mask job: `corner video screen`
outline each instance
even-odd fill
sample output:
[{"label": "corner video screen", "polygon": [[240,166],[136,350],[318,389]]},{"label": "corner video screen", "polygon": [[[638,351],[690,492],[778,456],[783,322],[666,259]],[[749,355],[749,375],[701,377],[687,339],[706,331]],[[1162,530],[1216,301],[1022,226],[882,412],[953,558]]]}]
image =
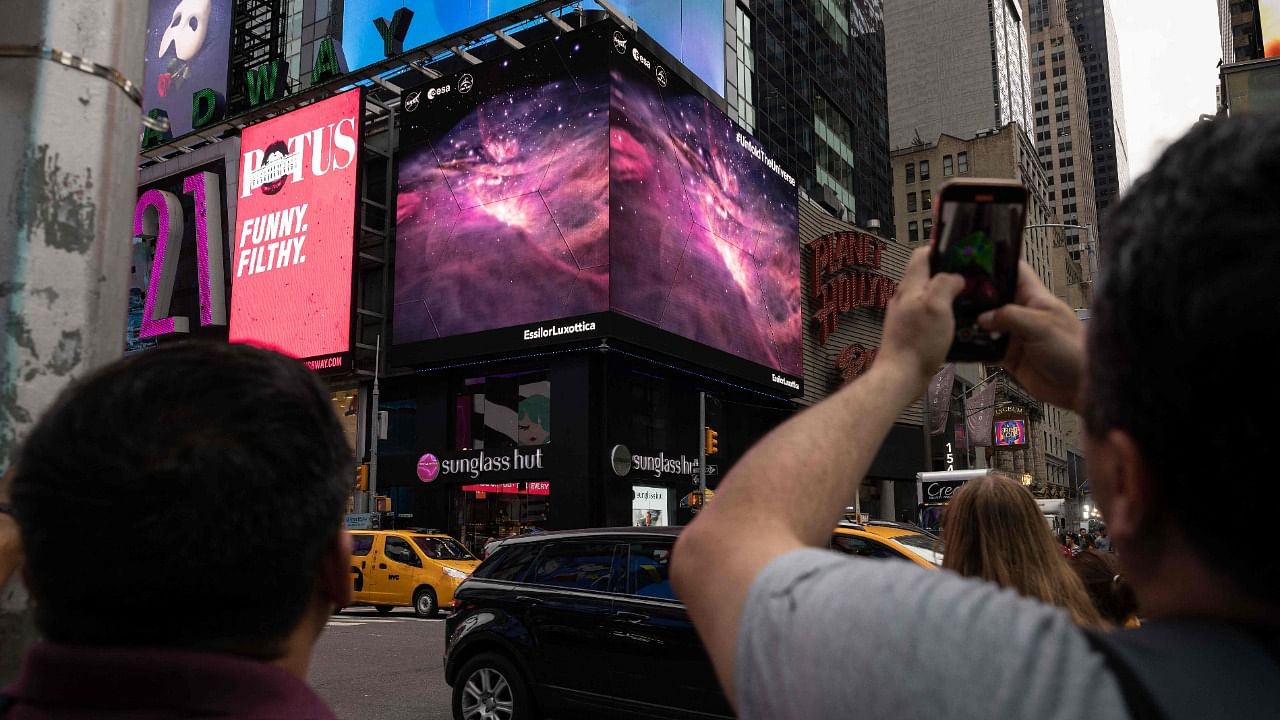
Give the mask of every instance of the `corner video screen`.
[{"label": "corner video screen", "polygon": [[509,58],[477,66],[473,72],[450,76],[405,93],[397,207],[394,336],[397,345],[608,310],[609,264],[608,189],[608,73],[580,42],[560,41],[535,45]]},{"label": "corner video screen", "polygon": [[405,91],[397,208],[394,343],[399,345],[610,311],[766,367],[797,376],[801,374],[801,312],[795,181],[750,137],[614,24],[601,23]]},{"label": "corner video screen", "polygon": [[802,333],[795,180],[766,155],[760,146],[714,106],[673,75],[659,72],[657,63],[633,47],[627,54],[614,53],[610,134],[611,310],[791,375],[801,375]]}]

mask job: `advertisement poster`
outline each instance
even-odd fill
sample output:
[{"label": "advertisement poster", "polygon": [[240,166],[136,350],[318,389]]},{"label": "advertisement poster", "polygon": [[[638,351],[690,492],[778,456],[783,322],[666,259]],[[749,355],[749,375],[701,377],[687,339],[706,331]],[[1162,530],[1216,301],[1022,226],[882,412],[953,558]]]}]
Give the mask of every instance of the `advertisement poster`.
[{"label": "advertisement poster", "polygon": [[[386,44],[376,22],[382,19],[388,32],[396,11],[403,8],[412,12],[404,28],[403,51],[419,47],[528,4],[527,0],[363,0],[359,2],[348,2],[344,5],[342,46],[349,69],[355,70],[385,59]],[[613,0],[613,5],[636,21],[638,25],[717,93],[724,94],[725,69],[723,48],[720,42],[706,42],[707,38],[724,37],[722,0]],[[597,3],[588,1],[582,5],[588,10],[601,10]]]},{"label": "advertisement poster", "polygon": [[1280,0],[1258,0],[1258,11],[1260,15],[1260,19],[1264,56],[1268,58],[1280,56]]},{"label": "advertisement poster", "polygon": [[[525,48],[505,59],[405,90],[397,210],[394,343],[398,345],[608,312],[791,376],[802,375],[802,332],[797,192],[794,181],[751,137],[614,24],[603,24]],[[573,336],[595,329],[595,324],[566,322],[551,328],[551,334]]]},{"label": "advertisement poster", "polygon": [[175,138],[192,131],[192,94],[207,87],[225,99],[227,90],[228,62],[232,21],[232,0],[150,0],[143,91],[143,112],[161,109],[167,114],[171,125],[171,135]]},{"label": "advertisement poster", "polygon": [[361,89],[356,89],[244,129],[242,136],[238,215],[228,268],[233,281],[229,340],[264,346],[304,360],[314,369],[343,368],[350,348],[354,231],[362,102]]},{"label": "advertisement poster", "polygon": [[[153,305],[168,303],[168,315],[186,318],[188,330],[182,334],[192,337],[225,340],[227,331],[224,312],[220,322],[204,323],[203,316],[198,240],[199,233],[219,229],[218,237],[207,237],[208,247],[226,249],[227,205],[221,191],[225,184],[225,161],[219,160],[192,168],[140,187],[138,192],[140,204],[145,193],[154,189],[170,194],[177,199],[177,214],[165,223],[170,233],[166,250],[172,260],[176,252],[175,270],[169,298],[153,298]],[[153,277],[158,235],[142,232],[131,237],[129,294],[125,344],[126,355],[153,347],[158,341],[143,336],[143,321]],[[199,198],[187,188],[187,179],[206,171],[215,177]],[[210,273],[206,281],[220,285],[219,297],[227,297],[228,284],[224,272]],[[205,267],[226,268],[225,254],[219,261]],[[202,213],[206,213],[204,229],[201,224]]]},{"label": "advertisement poster", "polygon": [[662,526],[669,526],[668,505],[668,489],[659,487],[633,486],[634,499],[633,504],[633,526],[639,527]]},{"label": "advertisement poster", "polygon": [[999,446],[1021,446],[1027,443],[1025,420],[1015,419],[1011,420],[996,420],[994,428],[994,445]]}]

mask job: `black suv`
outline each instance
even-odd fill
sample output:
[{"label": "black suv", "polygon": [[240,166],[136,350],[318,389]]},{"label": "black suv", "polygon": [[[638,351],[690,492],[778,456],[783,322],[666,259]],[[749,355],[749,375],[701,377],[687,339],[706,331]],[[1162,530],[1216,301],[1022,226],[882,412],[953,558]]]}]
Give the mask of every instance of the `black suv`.
[{"label": "black suv", "polygon": [[451,688],[454,720],[530,720],[548,715],[558,718],[729,718],[734,715],[719,687],[709,659],[682,604],[674,597],[668,578],[669,560],[679,527],[647,527],[552,532],[508,539],[458,587],[446,626],[445,677]]}]

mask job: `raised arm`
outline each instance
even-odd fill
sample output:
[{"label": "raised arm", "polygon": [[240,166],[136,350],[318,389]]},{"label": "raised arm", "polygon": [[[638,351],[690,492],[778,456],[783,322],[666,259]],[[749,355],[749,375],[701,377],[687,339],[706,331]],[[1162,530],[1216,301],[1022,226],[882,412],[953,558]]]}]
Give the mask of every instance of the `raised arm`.
[{"label": "raised arm", "polygon": [[684,602],[708,650],[727,696],[735,702],[735,654],[739,620],[753,579],[774,557],[803,546],[824,546],[843,509],[847,506],[896,419],[907,406],[922,396],[927,382],[942,362],[954,331],[951,303],[965,284],[957,275],[929,276],[927,247],[914,252],[903,279],[886,313],[882,346],[875,364],[866,374],[830,398],[775,429],[739,460],[719,488],[715,499],[683,533],[673,554],[672,577],[677,594]]}]

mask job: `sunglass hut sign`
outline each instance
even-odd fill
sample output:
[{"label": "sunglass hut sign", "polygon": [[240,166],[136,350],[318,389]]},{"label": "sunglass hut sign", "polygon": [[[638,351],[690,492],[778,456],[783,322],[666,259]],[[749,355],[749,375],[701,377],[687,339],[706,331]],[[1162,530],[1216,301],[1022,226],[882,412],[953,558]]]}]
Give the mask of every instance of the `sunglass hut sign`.
[{"label": "sunglass hut sign", "polygon": [[484,451],[459,457],[439,457],[432,453],[426,453],[420,459],[417,465],[417,475],[421,482],[430,483],[439,478],[460,477],[475,480],[482,477],[493,478],[497,476],[517,476],[531,472],[538,472],[547,470],[547,457],[541,448],[533,450],[523,450],[518,448],[507,452],[492,453]]}]

